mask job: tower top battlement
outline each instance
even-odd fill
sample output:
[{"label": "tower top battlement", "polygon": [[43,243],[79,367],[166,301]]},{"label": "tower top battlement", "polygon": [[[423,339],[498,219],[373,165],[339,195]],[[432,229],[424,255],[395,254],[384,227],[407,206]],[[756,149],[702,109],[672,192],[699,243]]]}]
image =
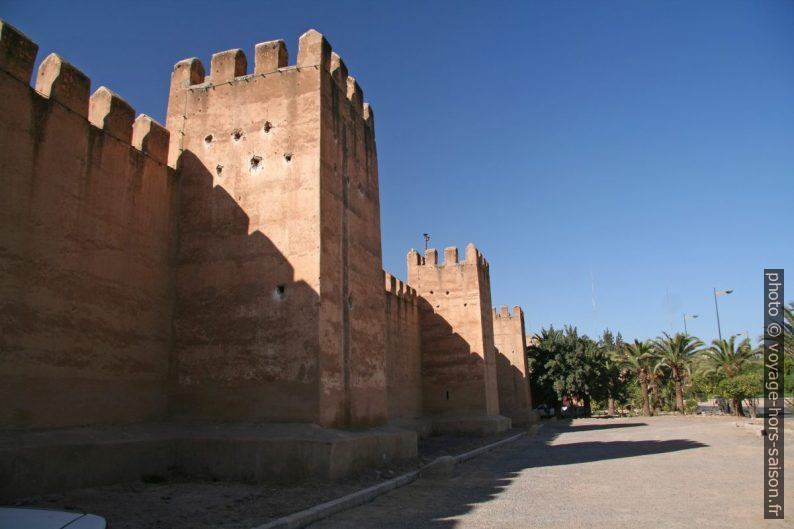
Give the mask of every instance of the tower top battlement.
[{"label": "tower top battlement", "polygon": [[488,262],[475,246],[472,242],[465,247],[464,260],[460,262],[458,248],[453,246],[444,248],[443,258],[443,262],[439,265],[438,255],[438,251],[433,248],[427,249],[424,256],[420,255],[418,251],[414,249],[410,250],[407,257],[409,269],[422,266],[433,267],[445,267],[459,265],[468,265],[475,264],[487,270],[489,266]]},{"label": "tower top battlement", "polygon": [[[249,63],[244,50],[238,48],[217,52],[212,55],[208,72],[201,60],[195,57],[184,59],[176,63],[172,69],[166,126],[178,140],[171,145],[169,161],[174,167],[186,147],[184,141],[186,122],[208,112],[214,100],[217,113],[221,112],[222,116],[217,116],[216,123],[235,114],[221,110],[230,104],[239,109],[249,105],[245,115],[253,120],[260,118],[266,131],[276,123],[264,120],[264,113],[268,112],[268,103],[290,101],[290,120],[308,120],[319,114],[313,106],[314,92],[327,93],[328,87],[336,85],[334,99],[320,97],[327,109],[331,101],[336,105],[344,104],[348,107],[343,113],[354,123],[360,123],[367,136],[374,140],[374,113],[369,103],[364,102],[364,93],[354,77],[350,76],[343,60],[332,48],[324,36],[312,28],[299,37],[296,61],[290,66],[288,49],[283,40],[264,41],[255,45],[253,71],[249,71]],[[303,94],[305,101],[297,102]]]},{"label": "tower top battlement", "polygon": [[518,305],[514,305],[512,315],[510,312],[507,305],[500,305],[499,309],[494,308],[492,309],[494,320],[506,320],[521,319],[523,316],[522,308]]},{"label": "tower top battlement", "polygon": [[213,53],[208,74],[201,60],[195,57],[184,59],[176,63],[172,72],[171,91],[176,88],[208,91],[219,85],[250,82],[253,78],[284,74],[309,69],[321,70],[329,73],[358,113],[368,125],[373,126],[373,112],[371,106],[364,100],[363,91],[354,77],[350,75],[344,62],[321,33],[312,28],[299,37],[297,57],[295,64],[289,65],[289,54],[285,42],[281,40],[264,41],[255,45],[253,72],[248,73],[248,61],[244,50],[237,48]]}]

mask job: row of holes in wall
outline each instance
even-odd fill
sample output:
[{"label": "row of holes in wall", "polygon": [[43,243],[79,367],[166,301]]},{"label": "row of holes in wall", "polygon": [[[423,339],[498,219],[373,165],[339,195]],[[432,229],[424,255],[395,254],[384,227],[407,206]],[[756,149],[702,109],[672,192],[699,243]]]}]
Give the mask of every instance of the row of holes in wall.
[{"label": "row of holes in wall", "polygon": [[[434,291],[430,290],[432,291],[429,291],[429,294],[432,295],[434,294]],[[448,291],[446,291],[445,294],[448,295],[451,293]],[[440,304],[438,304],[437,303],[436,308],[440,308]],[[464,303],[464,307],[468,306],[467,305],[467,303]]]},{"label": "row of holes in wall", "polygon": [[[250,160],[249,170],[253,172],[257,169],[262,160],[262,156],[254,155]],[[287,163],[291,162],[293,156],[293,152],[284,152],[283,156]],[[218,176],[221,176],[223,171],[223,164],[217,164],[215,169]]]},{"label": "row of holes in wall", "polygon": [[[256,170],[261,162],[263,157],[255,155],[250,159],[250,170]],[[241,129],[237,128],[230,133],[233,141],[238,142],[243,138],[244,134]],[[262,129],[265,134],[267,134],[272,130],[273,126],[269,121],[265,121]],[[212,144],[215,138],[214,138],[213,134],[209,134],[204,137],[204,142],[208,145]],[[286,152],[283,154],[285,161],[290,162],[293,156],[291,152]],[[220,176],[223,170],[223,165],[219,163],[216,167],[216,173]]]},{"label": "row of holes in wall", "polygon": [[[230,134],[233,141],[238,142],[243,138],[244,134],[242,130],[236,127]],[[263,132],[267,134],[272,130],[273,126],[269,121],[265,121],[265,122],[262,128]],[[215,140],[214,135],[211,133],[205,136],[204,140],[206,144],[210,144]]]}]

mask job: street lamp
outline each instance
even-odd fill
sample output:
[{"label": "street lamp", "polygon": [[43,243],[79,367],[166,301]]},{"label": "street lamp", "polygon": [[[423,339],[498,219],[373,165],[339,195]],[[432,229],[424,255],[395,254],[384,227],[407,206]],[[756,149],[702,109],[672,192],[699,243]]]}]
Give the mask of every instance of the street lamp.
[{"label": "street lamp", "polygon": [[717,318],[718,328],[718,335],[720,340],[722,340],[720,323],[718,305],[717,298],[718,296],[731,294],[734,290],[723,290],[717,291],[715,287],[713,290],[714,291],[715,309]]},{"label": "street lamp", "polygon": [[690,319],[695,319],[699,317],[697,314],[688,314],[684,313],[683,316],[684,325],[685,331],[685,336],[687,336],[688,335],[686,321]]}]

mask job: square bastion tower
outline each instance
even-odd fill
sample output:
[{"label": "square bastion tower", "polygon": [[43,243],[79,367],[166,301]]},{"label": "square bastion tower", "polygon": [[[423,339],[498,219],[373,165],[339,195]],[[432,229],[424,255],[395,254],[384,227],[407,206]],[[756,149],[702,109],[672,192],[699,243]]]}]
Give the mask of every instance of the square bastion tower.
[{"label": "square bastion tower", "polygon": [[260,43],[255,48],[253,72],[242,50],[235,49],[213,54],[208,73],[197,58],[177,62],[172,75],[166,127],[171,133],[169,163],[178,167],[182,180],[178,218],[171,412],[178,416],[227,420],[297,421],[337,427],[378,425],[387,419],[379,191],[373,115],[357,83],[321,34],[311,29],[300,37],[296,65],[288,66],[287,48],[282,40]]},{"label": "square bastion tower", "polygon": [[524,315],[520,306],[514,306],[512,315],[506,305],[501,305],[498,311],[494,307],[493,312],[494,339],[496,350],[497,374],[500,410],[501,414],[508,417],[512,420],[513,425],[522,425],[534,420],[530,390],[529,375],[526,350],[527,346],[525,331]]},{"label": "square bastion tower", "polygon": [[500,415],[490,287],[489,264],[472,243],[465,248],[465,260],[459,261],[457,247],[449,247],[444,250],[444,263],[439,263],[436,249],[429,249],[423,258],[415,249],[408,253],[408,283],[415,289],[420,300],[422,355],[422,389],[424,413],[433,419],[433,427],[436,432],[497,432],[509,428],[510,420]]}]

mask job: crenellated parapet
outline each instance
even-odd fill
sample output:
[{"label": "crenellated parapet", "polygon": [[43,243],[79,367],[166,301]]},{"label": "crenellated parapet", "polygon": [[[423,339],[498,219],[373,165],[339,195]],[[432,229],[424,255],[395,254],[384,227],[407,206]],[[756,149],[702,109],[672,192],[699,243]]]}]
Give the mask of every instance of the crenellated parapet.
[{"label": "crenellated parapet", "polygon": [[[103,85],[90,95],[90,78],[56,53],[51,53],[41,62],[36,75],[34,89],[37,96],[85,119],[108,136],[133,147],[160,163],[165,164],[167,160],[163,153],[165,144],[167,152],[168,134],[167,129],[142,113],[136,120],[133,108],[119,96]],[[0,71],[21,83],[30,84],[38,46],[21,32],[4,21],[0,20]]]},{"label": "crenellated parapet", "polygon": [[523,318],[523,313],[521,307],[517,305],[514,305],[512,315],[507,305],[500,305],[499,309],[493,308],[493,315],[494,319],[507,320],[519,319]]},{"label": "crenellated parapet", "polygon": [[445,247],[443,254],[443,261],[439,262],[439,252],[433,248],[426,249],[424,257],[414,249],[410,250],[407,257],[409,283],[413,285],[417,278],[424,276],[431,270],[435,270],[441,273],[455,269],[468,270],[475,272],[480,282],[490,290],[490,268],[489,263],[473,243],[469,243],[465,249],[463,261],[459,259],[459,252],[457,247]]},{"label": "crenellated parapet", "polygon": [[386,293],[390,294],[399,299],[403,300],[407,303],[412,304],[416,304],[417,295],[416,290],[388,272],[384,271],[384,285]]},{"label": "crenellated parapet", "polygon": [[17,29],[1,19],[0,20],[0,68],[7,74],[24,83],[30,83],[32,73],[36,56],[38,51],[38,45]]},{"label": "crenellated parapet", "polygon": [[445,267],[465,264],[468,265],[475,264],[485,269],[489,269],[489,264],[480,251],[475,247],[473,243],[469,243],[465,249],[463,261],[459,260],[459,251],[457,247],[445,247],[443,254],[443,261],[439,263],[439,252],[434,248],[427,249],[423,257],[416,249],[411,249],[408,254],[408,264],[409,268],[421,266],[436,267]]},{"label": "crenellated parapet", "polygon": [[[168,129],[185,134],[185,120],[190,114],[188,107],[192,104],[199,104],[221,86],[234,85],[247,93],[256,91],[255,85],[259,80],[267,78],[281,78],[284,83],[290,83],[290,78],[312,70],[329,76],[352,110],[374,136],[374,114],[370,104],[364,101],[363,91],[355,78],[348,73],[347,67],[322,34],[311,28],[299,38],[295,64],[289,64],[289,54],[284,40],[265,41],[255,45],[253,69],[250,66],[244,50],[239,48],[213,53],[208,71],[201,60],[195,57],[182,60],[176,63],[172,72],[169,105]],[[269,129],[279,125],[268,120],[267,116],[262,116],[262,120],[253,124],[253,129],[265,128]],[[186,148],[181,142],[171,151],[171,163],[175,164],[179,154]],[[240,124],[234,124],[234,129],[245,134],[255,132]],[[199,93],[194,99],[188,96],[192,93]]]},{"label": "crenellated parapet", "polygon": [[374,115],[370,104],[364,101],[363,91],[354,77],[349,74],[346,65],[337,53],[333,52],[331,54],[330,72],[335,82],[355,110],[364,120],[370,127],[374,126]]}]

